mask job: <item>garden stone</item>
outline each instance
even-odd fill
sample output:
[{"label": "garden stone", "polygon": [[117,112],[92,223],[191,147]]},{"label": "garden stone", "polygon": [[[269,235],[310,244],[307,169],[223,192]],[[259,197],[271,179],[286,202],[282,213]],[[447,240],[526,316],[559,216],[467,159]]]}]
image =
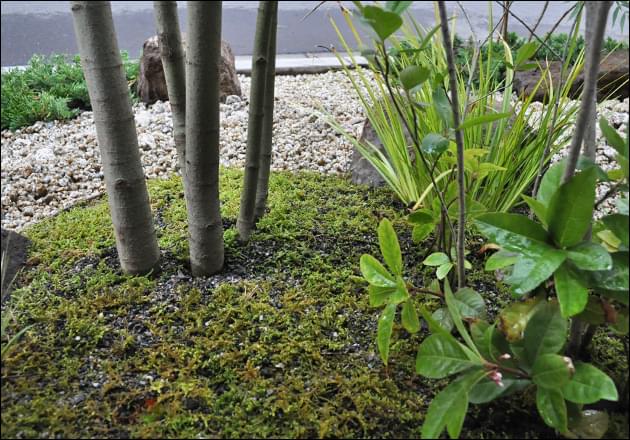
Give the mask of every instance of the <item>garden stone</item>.
[{"label": "garden stone", "polygon": [[1,228],[1,240],[2,262],[5,272],[2,277],[2,294],[5,295],[9,293],[11,289],[11,282],[21,268],[25,265],[28,247],[30,244],[30,240],[24,236],[13,231]]},{"label": "garden stone", "polygon": [[[598,102],[613,98],[623,100],[629,96],[630,88],[628,83],[629,75],[629,50],[618,50],[611,53],[601,61],[598,84]],[[516,72],[514,79],[514,88],[519,96],[529,96],[533,91],[540,78],[542,70],[538,69],[527,71]],[[572,99],[579,99],[584,79],[583,70],[577,77],[572,86],[569,94]],[[554,61],[548,64],[553,83],[557,85],[559,82],[562,65],[561,61]],[[534,94],[533,100],[543,102],[547,94],[547,86],[544,81]],[[619,87],[625,80],[626,82],[623,86]],[[546,66],[545,62],[540,65]]]},{"label": "garden stone", "polygon": [[[140,61],[140,67],[137,87],[137,91],[140,98],[145,104],[152,104],[159,100],[164,101],[168,101],[168,92],[162,63],[160,55],[158,36],[154,36],[144,41],[142,55]],[[234,55],[228,43],[221,40],[221,57],[219,65],[220,73],[220,99],[223,103],[228,95],[232,95],[241,96],[241,87],[236,72]],[[185,51],[186,47],[185,40],[182,41]]]}]

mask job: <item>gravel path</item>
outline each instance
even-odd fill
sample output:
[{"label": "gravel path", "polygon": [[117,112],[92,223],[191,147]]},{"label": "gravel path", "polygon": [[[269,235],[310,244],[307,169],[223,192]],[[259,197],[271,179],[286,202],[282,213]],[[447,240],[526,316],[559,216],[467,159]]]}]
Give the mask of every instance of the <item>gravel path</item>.
[{"label": "gravel path", "polygon": [[[84,112],[77,118],[69,121],[39,122],[16,132],[2,131],[1,142],[2,159],[1,178],[2,227],[19,231],[36,222],[87,198],[96,197],[105,191],[92,113]],[[347,129],[359,135],[364,117],[359,100],[343,72],[330,72],[318,75],[278,76],[276,83],[276,100],[272,170],[312,170],[329,174],[349,172],[352,146],[317,116],[320,108],[331,114]],[[134,107],[140,149],[146,178],[168,178],[174,170],[177,160],[172,134],[172,124],[169,104],[159,102],[148,108],[141,104]],[[231,96],[221,107],[221,162],[223,166],[244,167],[248,105],[246,98]],[[624,134],[628,123],[628,99],[622,102],[608,101],[599,105],[599,112]],[[598,129],[598,161],[606,170],[614,167],[614,150],[607,146]],[[244,97],[249,96],[250,77],[239,76]],[[607,187],[603,184],[597,192],[604,193]],[[609,203],[603,209],[611,209]]]}]

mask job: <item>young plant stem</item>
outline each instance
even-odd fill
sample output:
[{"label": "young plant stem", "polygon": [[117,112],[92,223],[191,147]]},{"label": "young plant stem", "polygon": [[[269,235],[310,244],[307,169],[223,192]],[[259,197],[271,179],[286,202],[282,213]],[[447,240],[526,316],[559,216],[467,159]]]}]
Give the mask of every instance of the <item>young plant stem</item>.
[{"label": "young plant stem", "polygon": [[173,122],[173,133],[178,159],[178,165],[184,181],[186,165],[185,159],[186,135],[186,84],[185,53],[183,49],[177,9],[177,1],[154,1],[154,10],[161,58],[164,70]]},{"label": "young plant stem", "polygon": [[252,66],[249,115],[245,170],[243,187],[237,227],[240,242],[245,242],[249,241],[254,224],[254,214],[256,201],[258,177],[261,159],[261,151],[263,147],[263,133],[266,75],[269,62],[268,56],[269,46],[268,42],[271,35],[273,19],[277,5],[277,1],[261,1],[258,10],[254,48],[254,54],[252,58]]},{"label": "young plant stem", "polygon": [[440,17],[442,34],[447,57],[448,69],[451,94],[451,104],[453,115],[453,121],[455,128],[455,139],[457,147],[457,178],[458,188],[459,210],[457,237],[457,270],[458,288],[464,288],[466,283],[465,276],[464,256],[465,240],[465,221],[466,217],[465,196],[464,152],[464,147],[462,131],[460,125],[459,105],[457,89],[457,80],[455,68],[454,58],[444,1],[439,1],[438,5]]}]

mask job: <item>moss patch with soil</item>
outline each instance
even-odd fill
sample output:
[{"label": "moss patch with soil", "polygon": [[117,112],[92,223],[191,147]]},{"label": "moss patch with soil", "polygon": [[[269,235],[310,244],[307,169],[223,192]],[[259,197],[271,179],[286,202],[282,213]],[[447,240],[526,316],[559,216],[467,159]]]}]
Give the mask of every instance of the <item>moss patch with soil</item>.
[{"label": "moss patch with soil", "polygon": [[[29,267],[22,273],[8,305],[13,309],[20,326],[34,324],[2,363],[2,437],[360,437],[395,438],[417,437],[429,402],[446,381],[430,381],[414,373],[415,352],[425,333],[411,335],[396,325],[388,369],[384,367],[376,352],[375,340],[378,311],[369,307],[364,283],[359,277],[358,262],[362,253],[379,253],[375,229],[381,218],[390,217],[401,237],[407,275],[419,286],[432,275],[418,264],[422,257],[412,242],[399,205],[388,191],[352,186],[346,180],[313,174],[272,174],[269,213],[260,221],[249,245],[239,245],[234,227],[238,209],[242,172],[222,169],[221,194],[226,246],[226,268],[220,275],[193,280],[187,268],[186,215],[180,178],[148,183],[163,255],[161,272],[145,277],[124,276],[119,271],[107,204],[102,201],[68,211],[35,226],[26,233],[33,242],[29,255]],[[471,409],[462,435],[469,437],[549,438],[555,434],[538,419],[533,401],[518,397]],[[623,350],[624,341],[600,334],[595,346],[606,346],[595,355],[598,365],[617,377],[628,372]],[[496,307],[510,299],[489,273],[471,272],[471,283]],[[484,262],[471,258],[477,268]]]}]

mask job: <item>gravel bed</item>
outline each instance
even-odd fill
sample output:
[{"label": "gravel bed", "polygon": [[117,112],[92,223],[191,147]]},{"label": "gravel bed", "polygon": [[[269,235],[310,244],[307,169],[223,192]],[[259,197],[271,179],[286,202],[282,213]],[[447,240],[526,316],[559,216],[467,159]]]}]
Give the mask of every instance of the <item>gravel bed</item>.
[{"label": "gravel bed", "polygon": [[[1,179],[2,228],[20,231],[27,226],[67,208],[82,200],[97,197],[105,192],[105,188],[92,112],[84,112],[71,121],[38,122],[31,126],[14,132],[2,131],[1,140],[2,161]],[[339,71],[315,75],[279,76],[276,81],[276,94],[272,170],[312,170],[329,174],[349,173],[352,150],[351,144],[338,134],[319,116],[321,110],[332,115],[343,127],[359,136],[364,118],[360,102],[344,73]],[[146,178],[168,178],[175,170],[177,160],[172,134],[172,123],[169,102],[159,102],[147,108],[142,103],[134,106],[139,145]],[[225,104],[221,104],[221,165],[233,167],[244,167],[245,156],[250,78],[239,75],[244,97],[229,96]],[[599,113],[624,135],[628,122],[628,99],[622,101],[606,101],[598,106]],[[605,143],[598,126],[598,161],[605,170],[614,168],[614,150]],[[612,209],[612,200],[602,205],[602,212]],[[603,183],[598,189],[598,195],[604,194],[609,187]],[[536,102],[532,111],[539,111],[542,105]],[[572,133],[569,129],[566,135],[568,139]]]}]

